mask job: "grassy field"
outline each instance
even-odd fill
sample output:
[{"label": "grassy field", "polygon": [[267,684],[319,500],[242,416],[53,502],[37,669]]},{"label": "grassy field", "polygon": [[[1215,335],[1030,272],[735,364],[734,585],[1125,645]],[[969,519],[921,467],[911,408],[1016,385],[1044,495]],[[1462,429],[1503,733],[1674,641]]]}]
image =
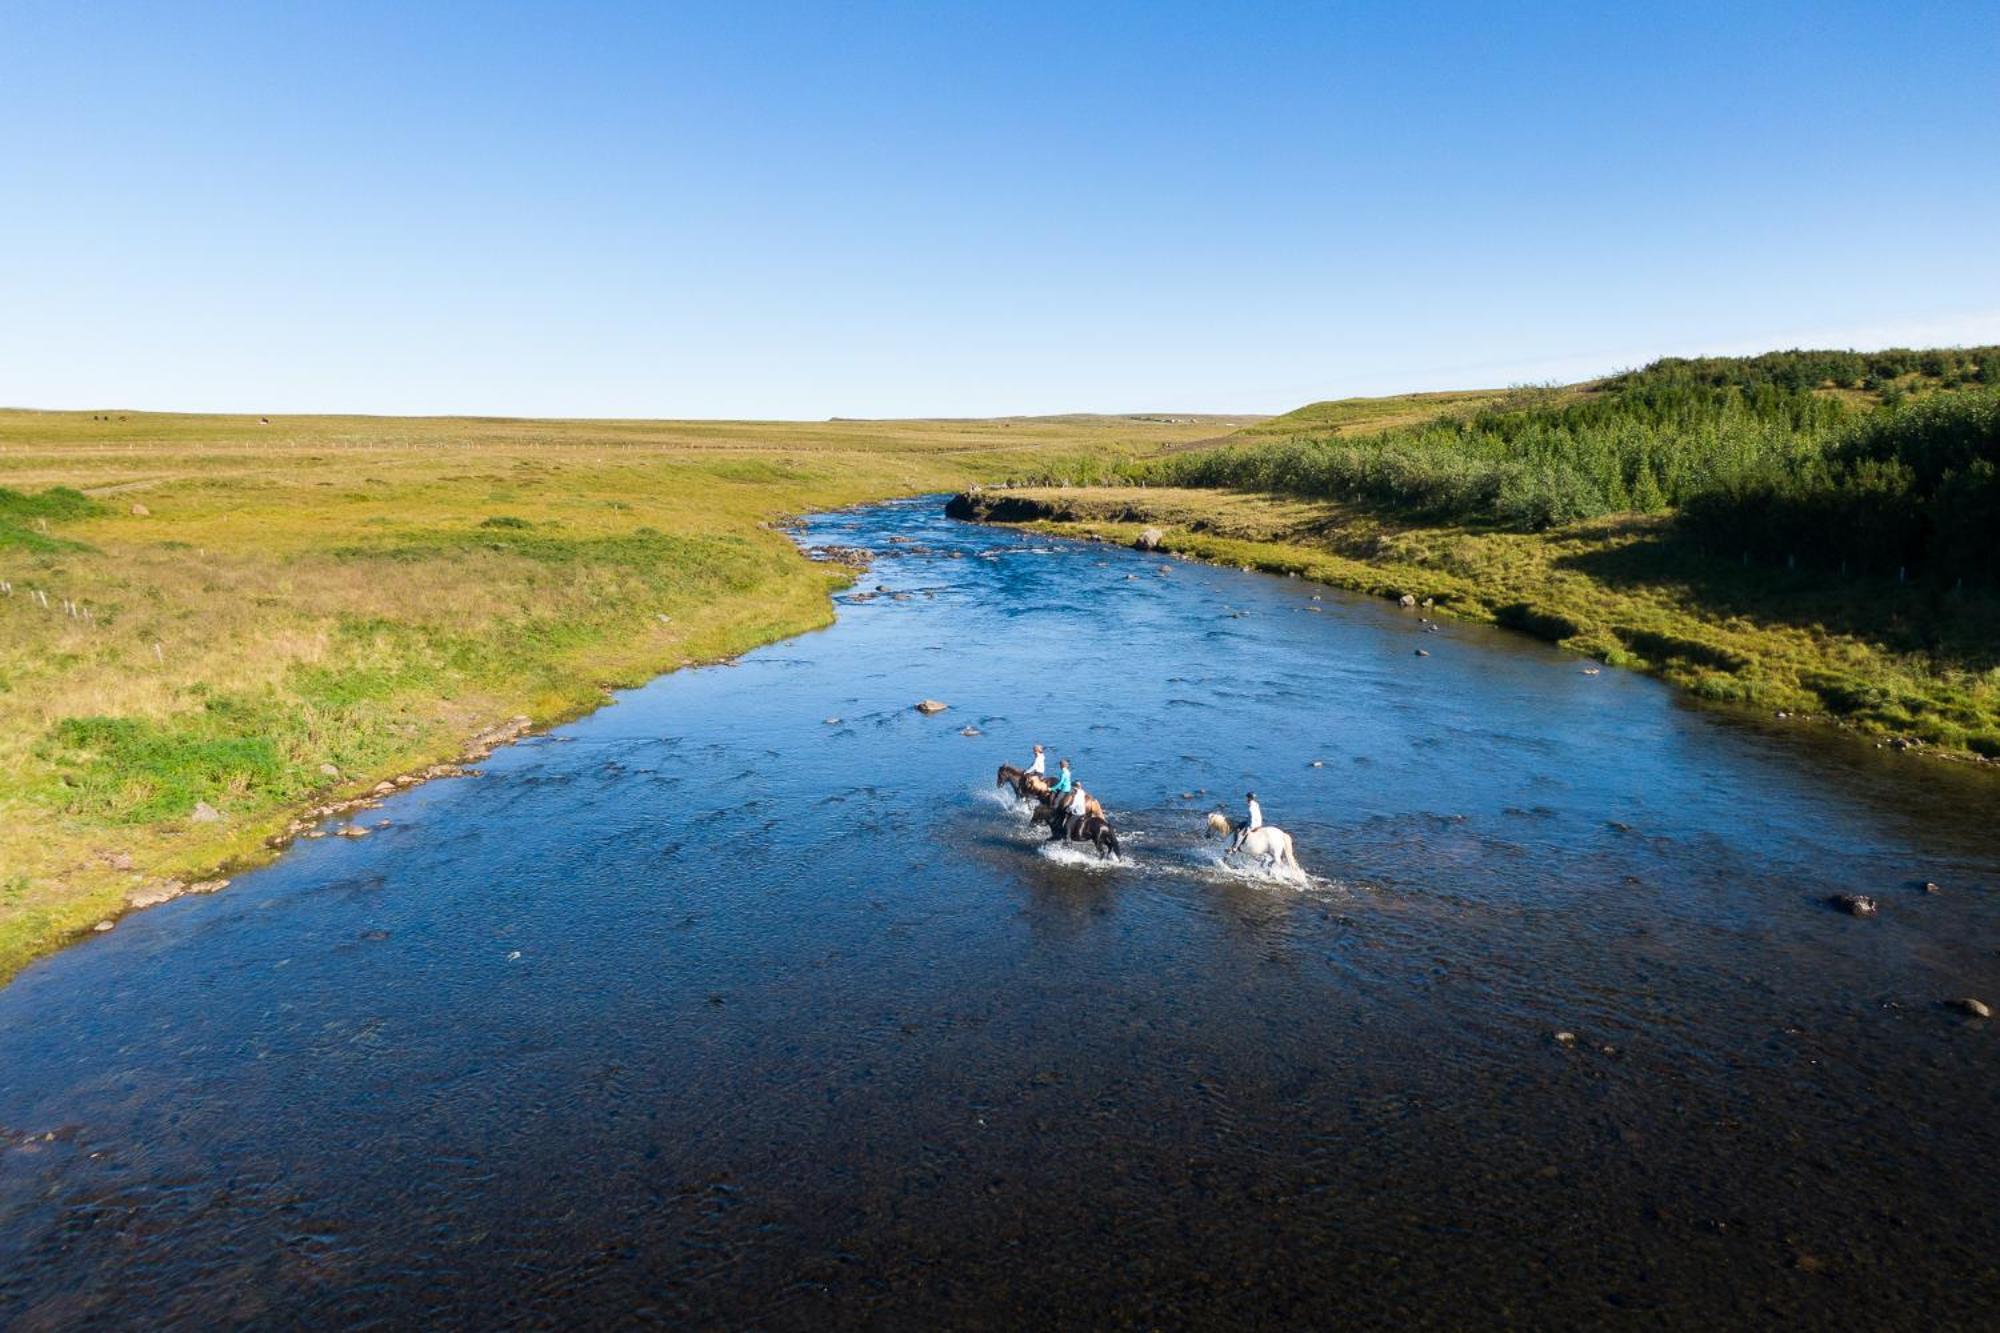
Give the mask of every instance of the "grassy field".
[{"label": "grassy field", "polygon": [[[121,909],[135,890],[268,856],[263,842],[306,803],[365,791],[379,779],[457,755],[482,727],[519,714],[547,723],[595,707],[607,690],[826,623],[840,570],[810,564],[772,523],[787,514],[990,480],[1048,452],[1129,458],[1217,434],[1241,419],[1092,417],[943,421],[787,423],[215,416],[0,411],[0,799],[0,977]],[[201,802],[222,818],[191,820]]]},{"label": "grassy field", "polygon": [[1164,530],[1164,548],[1219,563],[1289,574],[1375,595],[1433,598],[1440,613],[1505,625],[1612,664],[1654,673],[1707,700],[1745,705],[1850,727],[1865,736],[1972,757],[2000,759],[2000,600],[1990,593],[1950,592],[1707,558],[1672,538],[1669,515],[1617,515],[1536,533],[1402,519],[1349,503],[1205,489],[1106,487],[985,491],[982,501],[1052,534],[1130,541],[1149,524]]}]

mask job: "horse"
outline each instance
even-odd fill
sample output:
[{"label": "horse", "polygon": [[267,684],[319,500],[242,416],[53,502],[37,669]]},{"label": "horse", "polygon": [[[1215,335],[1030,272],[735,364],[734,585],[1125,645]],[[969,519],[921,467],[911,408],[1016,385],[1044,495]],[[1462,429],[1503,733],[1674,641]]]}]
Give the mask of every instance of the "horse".
[{"label": "horse", "polygon": [[1077,825],[1075,837],[1068,836],[1072,820],[1051,803],[1045,803],[1032,815],[1032,823],[1049,825],[1051,829],[1051,841],[1060,840],[1088,842],[1096,846],[1101,856],[1121,859],[1121,844],[1115,832],[1101,813],[1085,815]]},{"label": "horse", "polygon": [[1018,796],[1024,799],[1034,799],[1042,796],[1050,790],[1050,784],[1044,776],[1032,773],[1012,765],[1003,763],[999,766],[995,786],[1013,786]]},{"label": "horse", "polygon": [[1232,839],[1224,855],[1239,851],[1258,859],[1266,871],[1280,865],[1302,874],[1302,869],[1296,859],[1291,836],[1276,826],[1266,825],[1254,831],[1232,825],[1228,818],[1218,809],[1207,816],[1204,836],[1224,836]]}]

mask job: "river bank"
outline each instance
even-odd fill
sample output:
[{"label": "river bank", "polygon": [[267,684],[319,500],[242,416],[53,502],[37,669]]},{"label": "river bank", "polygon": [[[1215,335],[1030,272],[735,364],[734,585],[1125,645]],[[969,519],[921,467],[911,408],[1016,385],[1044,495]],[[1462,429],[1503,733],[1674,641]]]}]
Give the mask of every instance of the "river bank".
[{"label": "river bank", "polygon": [[1665,516],[1624,515],[1537,533],[1399,522],[1358,506],[1237,492],[1150,487],[987,489],[959,494],[950,504],[954,517],[1020,525],[1055,535],[1132,544],[1146,536],[1161,551],[1205,561],[1295,576],[1406,603],[1418,617],[1447,616],[1511,628],[1604,663],[1657,676],[1708,702],[1752,708],[1781,721],[1843,729],[1877,746],[1987,766],[2000,756],[2000,606],[1976,594],[1956,594],[1945,607],[1923,590],[1695,559],[1669,541]]},{"label": "river bank", "polygon": [[614,690],[826,625],[849,569],[805,559],[780,526],[789,514],[971,484],[1051,449],[1134,454],[1216,432],[1213,419],[1166,423],[1105,416],[944,422],[584,422],[0,411],[0,978],[139,904],[212,884],[269,859],[297,820],[463,759],[489,729],[520,717],[536,729],[592,711]]}]

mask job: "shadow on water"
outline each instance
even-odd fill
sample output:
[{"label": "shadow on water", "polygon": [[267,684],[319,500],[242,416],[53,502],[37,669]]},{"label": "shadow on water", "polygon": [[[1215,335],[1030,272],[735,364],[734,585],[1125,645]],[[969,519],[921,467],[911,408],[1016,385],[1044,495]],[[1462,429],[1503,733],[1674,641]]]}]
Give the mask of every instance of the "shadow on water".
[{"label": "shadow on water", "polygon": [[[1839,1327],[1990,1323],[2000,1227],[1981,1174],[2000,1149],[1993,1031],[1943,1002],[2000,992],[2000,797],[1995,783],[1684,706],[1656,684],[1472,626],[1428,632],[1394,609],[1320,588],[948,522],[933,499],[822,516],[801,535],[882,552],[834,627],[716,669],[664,677],[544,741],[495,754],[483,776],[397,794],[376,838],[311,842],[217,896],[179,899],[31,969],[0,995],[0,1326],[590,1323],[1317,1326],[1341,1319],[1417,1325],[1780,1322]],[[1106,802],[1131,854],[1119,865],[1055,852],[984,784],[1039,739]],[[1303,887],[1220,863],[1202,817],[1252,789],[1301,848]],[[1874,920],[1828,909],[1843,891],[1877,896]]]}]

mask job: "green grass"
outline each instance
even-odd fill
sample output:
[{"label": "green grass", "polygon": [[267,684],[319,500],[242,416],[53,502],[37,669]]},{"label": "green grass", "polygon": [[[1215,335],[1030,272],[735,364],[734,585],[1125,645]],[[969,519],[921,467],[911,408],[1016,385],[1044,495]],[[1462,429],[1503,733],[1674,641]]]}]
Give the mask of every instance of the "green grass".
[{"label": "green grass", "polygon": [[1418,393],[1379,397],[1354,398],[1317,402],[1260,422],[1237,433],[1242,437],[1315,435],[1326,436],[1354,435],[1432,421],[1442,416],[1460,416],[1502,405],[1524,391],[1492,389]]},{"label": "green grass", "polygon": [[[998,420],[791,423],[276,417],[0,412],[0,576],[17,590],[0,602],[0,979],[121,908],[130,891],[160,877],[190,879],[268,857],[264,843],[299,807],[459,753],[479,729],[516,714],[551,723],[598,706],[609,690],[827,623],[843,572],[806,561],[775,522],[789,514],[995,479],[1049,454],[1131,459],[1222,433],[1241,419],[1015,418]],[[223,814],[215,824],[188,819],[198,801]]]}]

